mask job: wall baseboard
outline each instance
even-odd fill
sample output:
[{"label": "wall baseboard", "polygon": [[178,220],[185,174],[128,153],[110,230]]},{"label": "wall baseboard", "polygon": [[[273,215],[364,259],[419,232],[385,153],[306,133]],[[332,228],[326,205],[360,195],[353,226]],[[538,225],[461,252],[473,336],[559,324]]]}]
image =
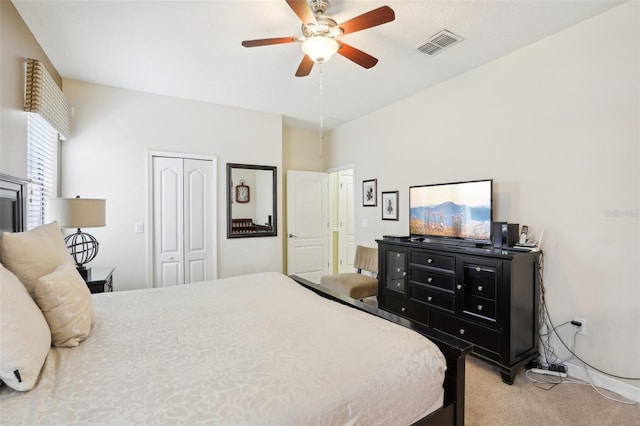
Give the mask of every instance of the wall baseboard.
[{"label": "wall baseboard", "polygon": [[[640,387],[634,386],[619,379],[611,377],[596,371],[590,369],[588,375],[583,367],[580,365],[569,362],[564,362],[568,370],[568,375],[573,378],[585,381],[589,381],[590,377],[593,384],[598,387],[615,393],[626,399],[640,403]],[[615,398],[615,394],[611,396]]]}]

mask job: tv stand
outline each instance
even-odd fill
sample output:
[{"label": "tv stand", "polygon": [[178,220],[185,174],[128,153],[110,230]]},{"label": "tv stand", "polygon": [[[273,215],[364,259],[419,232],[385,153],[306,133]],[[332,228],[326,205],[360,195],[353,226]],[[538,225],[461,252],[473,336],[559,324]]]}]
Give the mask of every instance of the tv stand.
[{"label": "tv stand", "polygon": [[538,310],[539,253],[528,253],[502,250],[491,247],[455,246],[430,242],[378,240],[379,272],[378,304],[380,308],[422,323],[430,327],[466,340],[474,345],[472,354],[499,367],[503,382],[512,385],[518,368],[538,358],[537,344],[538,328],[537,314]]}]

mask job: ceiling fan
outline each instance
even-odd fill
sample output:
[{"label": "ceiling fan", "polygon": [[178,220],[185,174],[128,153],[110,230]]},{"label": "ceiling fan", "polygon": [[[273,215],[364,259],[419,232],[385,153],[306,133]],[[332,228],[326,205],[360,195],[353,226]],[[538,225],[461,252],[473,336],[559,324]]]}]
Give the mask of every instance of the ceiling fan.
[{"label": "ceiling fan", "polygon": [[365,13],[339,24],[334,20],[324,14],[329,6],[329,0],[285,0],[302,22],[302,37],[284,37],[242,41],[243,47],[253,47],[298,42],[302,42],[302,49],[305,54],[296,72],[296,77],[303,77],[309,75],[314,63],[321,63],[326,61],[336,52],[359,65],[368,69],[376,65],[378,59],[339,40],[341,36],[373,27],[393,21],[396,17],[394,12],[389,6],[383,6]]}]

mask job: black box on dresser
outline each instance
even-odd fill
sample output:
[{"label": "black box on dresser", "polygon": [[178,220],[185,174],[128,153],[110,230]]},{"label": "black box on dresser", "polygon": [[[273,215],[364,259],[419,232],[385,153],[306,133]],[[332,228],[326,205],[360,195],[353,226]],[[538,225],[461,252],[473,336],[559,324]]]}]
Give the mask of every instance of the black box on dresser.
[{"label": "black box on dresser", "polygon": [[519,367],[537,358],[539,252],[518,252],[501,249],[446,245],[437,243],[389,240],[377,240],[379,261],[379,281],[378,302],[380,308],[408,318],[468,341],[474,345],[473,354],[499,367],[504,383],[512,384]]}]

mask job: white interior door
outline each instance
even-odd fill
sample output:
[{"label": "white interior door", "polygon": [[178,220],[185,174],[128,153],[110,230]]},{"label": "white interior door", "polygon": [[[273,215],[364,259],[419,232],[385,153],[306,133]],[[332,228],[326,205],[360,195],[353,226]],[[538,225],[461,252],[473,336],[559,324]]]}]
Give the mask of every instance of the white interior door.
[{"label": "white interior door", "polygon": [[214,259],[213,254],[215,250],[215,241],[211,241],[212,229],[214,225],[212,213],[213,209],[213,197],[215,193],[213,186],[212,161],[192,159],[184,159],[184,204],[183,208],[184,226],[184,282],[189,283],[213,279]]},{"label": "white interior door", "polygon": [[350,272],[354,272],[355,244],[354,215],[354,196],[353,173],[352,169],[339,172],[339,240],[338,249],[339,267],[338,269],[339,273]]},{"label": "white interior door", "polygon": [[328,174],[319,172],[287,171],[287,274],[292,275],[297,275],[319,284],[321,276],[329,273],[328,245],[329,241],[328,198]]},{"label": "white interior door", "polygon": [[153,223],[152,248],[152,282],[154,287],[166,287],[213,279],[217,277],[215,226],[216,222],[215,207],[216,192],[215,185],[215,175],[216,165],[214,160],[159,156],[152,156],[152,219]]},{"label": "white interior door", "polygon": [[183,160],[178,158],[153,157],[153,230],[154,242],[153,246],[154,270],[154,286],[161,287],[180,285],[184,283],[184,272],[183,231],[184,227],[183,208]]}]

